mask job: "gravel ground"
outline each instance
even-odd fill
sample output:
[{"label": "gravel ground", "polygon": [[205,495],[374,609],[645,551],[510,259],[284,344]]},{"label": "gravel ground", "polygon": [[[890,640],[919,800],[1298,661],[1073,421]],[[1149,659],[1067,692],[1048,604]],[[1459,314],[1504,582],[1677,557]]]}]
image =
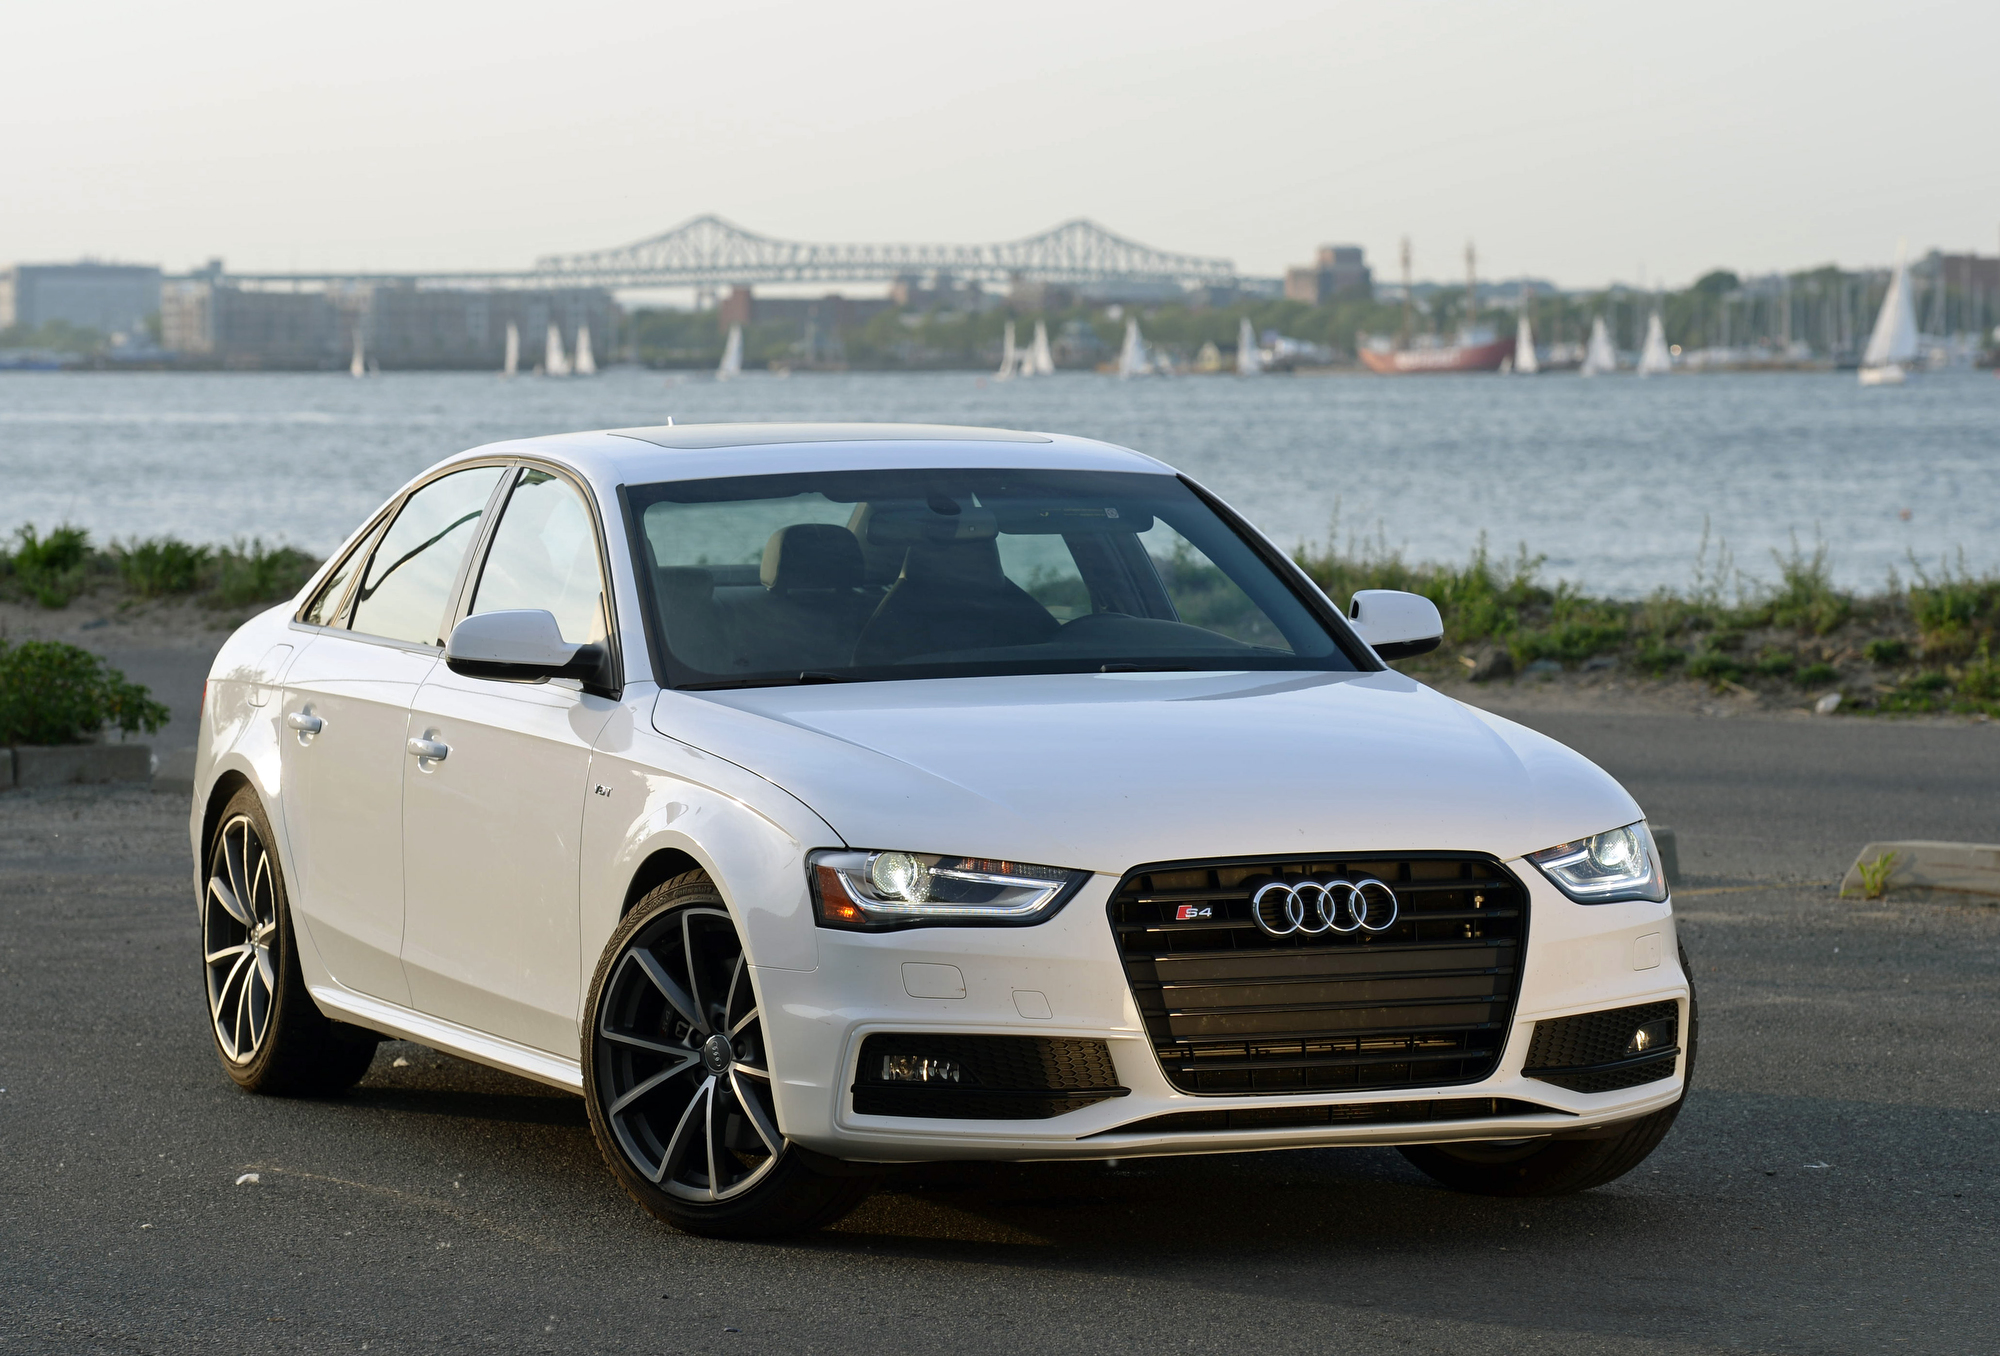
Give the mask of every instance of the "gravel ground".
[{"label": "gravel ground", "polygon": [[[287,1101],[242,1095],[215,1066],[198,986],[183,800],[144,791],[75,788],[0,797],[0,1350],[41,1352],[172,1351],[1021,1351],[1992,1352],[2000,1322],[2000,908],[1836,901],[1824,882],[1855,832],[1901,832],[1926,814],[1991,832],[1992,745],[1889,752],[1788,744],[1780,723],[1687,721],[1649,731],[1582,716],[1567,736],[1626,778],[1658,817],[1678,816],[1684,855],[1723,835],[1679,904],[1701,985],[1704,1038],[1694,1096],[1663,1148],[1629,1177],[1579,1198],[1503,1203],[1440,1191],[1387,1150],[1343,1150],[1043,1166],[945,1165],[901,1173],[836,1230],[776,1246],[702,1242],[653,1223],[626,1200],[600,1164],[577,1099],[407,1044],[385,1043],[361,1088],[334,1102]],[[1845,795],[1832,783],[1852,758],[1880,779],[1877,793]],[[1821,844],[1769,865],[1752,848],[1790,834]]]}]

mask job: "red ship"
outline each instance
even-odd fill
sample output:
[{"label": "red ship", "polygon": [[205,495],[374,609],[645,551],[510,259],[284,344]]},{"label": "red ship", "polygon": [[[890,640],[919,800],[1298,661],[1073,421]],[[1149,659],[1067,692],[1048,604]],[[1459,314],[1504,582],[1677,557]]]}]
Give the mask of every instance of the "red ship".
[{"label": "red ship", "polygon": [[[1371,372],[1384,375],[1498,371],[1513,355],[1517,343],[1480,330],[1463,332],[1458,343],[1443,343],[1433,338],[1411,347],[1409,338],[1413,325],[1413,294],[1410,243],[1406,236],[1401,243],[1403,321],[1399,339],[1392,345],[1379,341],[1357,343],[1358,356]],[[1471,243],[1466,246],[1466,295],[1468,314],[1477,298],[1475,258]]]},{"label": "red ship", "polygon": [[1423,347],[1387,349],[1361,348],[1358,356],[1372,372],[1386,375],[1456,372],[1496,372],[1514,353],[1514,340],[1495,340],[1482,343],[1461,343]]}]

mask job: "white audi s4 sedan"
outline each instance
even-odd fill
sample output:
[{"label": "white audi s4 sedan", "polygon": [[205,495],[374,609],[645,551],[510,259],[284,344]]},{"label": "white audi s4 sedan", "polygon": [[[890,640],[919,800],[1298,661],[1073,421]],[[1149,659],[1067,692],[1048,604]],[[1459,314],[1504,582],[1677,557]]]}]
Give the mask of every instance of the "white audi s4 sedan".
[{"label": "white audi s4 sedan", "polygon": [[404,486],[345,542],[295,600],[247,622],[220,651],[205,694],[192,820],[208,1013],[224,1069],[254,1092],[325,1096],[360,1079],[383,1035],[410,1040],[581,1094],[607,1165],[644,1209],[692,1233],[746,1238],[818,1227],[854,1207],[889,1163],[1104,1158],[1386,1144],[1447,1187],[1502,1196],[1578,1192],[1625,1174],[1665,1136],[1689,1087],[1697,1017],[1659,855],[1637,803],[1603,771],[1550,739],[1442,696],[1386,664],[1436,646],[1443,624],[1423,597],[1366,590],[1344,610],[1211,492],[1145,454],[1072,436],[937,426],[800,424],[643,427],[496,443],[446,459]]}]

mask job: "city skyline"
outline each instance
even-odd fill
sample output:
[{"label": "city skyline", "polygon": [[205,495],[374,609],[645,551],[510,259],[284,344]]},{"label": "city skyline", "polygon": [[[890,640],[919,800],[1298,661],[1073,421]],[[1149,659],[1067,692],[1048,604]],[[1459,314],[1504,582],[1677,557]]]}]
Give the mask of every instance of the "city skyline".
[{"label": "city skyline", "polygon": [[1960,53],[1993,49],[2000,11],[1954,0],[1885,12],[1858,4],[1686,5],[1664,19],[1573,4],[1402,8],[1278,4],[1239,14],[1168,5],[1137,26],[1120,11],[1025,3],[999,25],[877,0],[832,13],[782,3],[678,15],[614,3],[560,28],[533,6],[497,6],[471,31],[448,10],[357,4],[336,29],[229,2],[170,14],[122,4],[81,15],[49,8],[10,20],[19,48],[52,57],[20,66],[0,94],[0,116],[22,129],[4,160],[13,186],[0,202],[0,262],[127,258],[185,271],[217,254],[244,271],[523,268],[542,254],[620,246],[710,210],[768,235],[807,240],[1001,241],[1081,215],[1160,249],[1232,258],[1245,274],[1274,277],[1331,241],[1361,243],[1382,280],[1393,279],[1398,239],[1412,237],[1418,278],[1458,277],[1467,239],[1478,244],[1481,277],[1542,276],[1564,286],[1683,285],[1706,271],[1886,266],[1897,248],[1993,251],[2000,218],[2000,168],[1976,153],[1984,90]]}]

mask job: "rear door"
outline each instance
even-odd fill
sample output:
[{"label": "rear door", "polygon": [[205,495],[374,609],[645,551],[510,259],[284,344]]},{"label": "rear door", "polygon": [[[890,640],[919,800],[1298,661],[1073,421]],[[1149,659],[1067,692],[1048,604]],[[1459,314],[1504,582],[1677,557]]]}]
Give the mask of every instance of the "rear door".
[{"label": "rear door", "polygon": [[285,822],[295,866],[294,902],[316,947],[338,983],[361,993],[407,1006],[411,998],[401,963],[403,908],[401,796],[411,701],[441,652],[439,636],[458,586],[466,556],[502,471],[491,466],[450,473],[412,492],[388,526],[337,570],[301,619],[319,628],[285,675],[281,748]]},{"label": "rear door", "polygon": [[[573,1058],[578,1047],[580,835],[594,743],[617,702],[566,679],[530,683],[460,676],[440,662],[423,681],[412,706],[411,735],[446,746],[443,759],[405,759],[403,770],[404,889],[407,906],[403,956],[415,1006],[428,1013],[531,1047]],[[533,608],[552,612],[566,641],[606,644],[610,629],[597,523],[579,487],[545,469],[519,468],[475,576],[468,581],[466,613]]]}]

